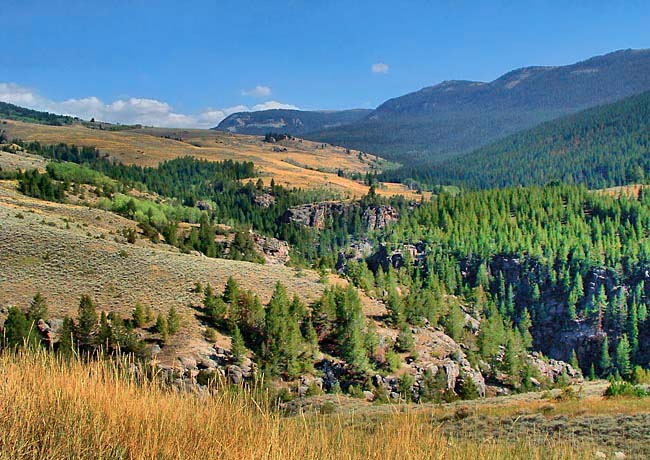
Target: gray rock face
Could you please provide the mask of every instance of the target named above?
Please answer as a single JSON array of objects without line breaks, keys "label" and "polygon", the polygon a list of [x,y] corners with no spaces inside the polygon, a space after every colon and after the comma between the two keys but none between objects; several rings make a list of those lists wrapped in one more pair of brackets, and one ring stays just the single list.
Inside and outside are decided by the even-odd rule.
[{"label": "gray rock face", "polygon": [[268,193],[264,193],[256,195],[255,194],[254,200],[255,204],[266,209],[274,204],[276,200],[274,196]]},{"label": "gray rock face", "polygon": [[[303,205],[294,207],[287,210],[282,217],[283,222],[294,222],[304,226],[319,229],[324,229],[328,219],[342,214],[352,207],[360,205],[355,203],[325,202],[327,203],[320,203]],[[383,228],[390,223],[396,221],[399,217],[399,212],[391,206],[369,206],[364,211],[362,215],[362,223],[366,232]]]},{"label": "gray rock face", "polygon": [[552,359],[544,359],[538,352],[534,352],[529,355],[529,357],[534,366],[540,371],[541,375],[555,382],[562,374],[566,374],[570,378],[572,382],[577,383],[583,381],[582,373],[578,369],[574,369],[571,365],[563,361]]},{"label": "gray rock face", "polygon": [[391,206],[369,206],[364,212],[362,216],[362,221],[367,232],[368,231],[377,230],[385,227],[389,224],[399,219],[399,212]]},{"label": "gray rock face", "polygon": [[258,252],[262,253],[267,263],[274,264],[286,264],[290,258],[290,246],[287,242],[271,237],[267,237],[254,233],[253,238],[257,248]]}]

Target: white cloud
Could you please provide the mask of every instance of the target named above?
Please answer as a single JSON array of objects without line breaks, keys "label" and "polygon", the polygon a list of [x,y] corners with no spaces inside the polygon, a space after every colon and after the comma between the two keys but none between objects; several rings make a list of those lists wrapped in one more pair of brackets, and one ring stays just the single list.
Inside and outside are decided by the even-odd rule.
[{"label": "white cloud", "polygon": [[386,64],[382,62],[380,62],[372,64],[371,69],[372,73],[379,74],[387,74],[389,71],[389,65]]},{"label": "white cloud", "polygon": [[175,112],[171,105],[163,101],[152,99],[134,97],[114,100],[110,103],[106,103],[94,96],[77,99],[73,98],[62,101],[54,101],[42,96],[34,90],[12,83],[0,83],[0,101],[7,102],[32,109],[79,117],[88,120],[92,118],[108,122],[126,124],[139,124],[151,126],[186,128],[212,128],[229,115],[236,112],[254,111],[280,108],[289,109],[299,109],[295,106],[271,100],[252,106],[240,105],[224,108],[209,108],[199,113],[193,114],[184,114]]},{"label": "white cloud", "polygon": [[276,109],[280,109],[299,110],[299,107],[290,104],[286,104],[279,102],[271,100],[266,102],[254,105],[252,108],[253,111],[258,111]]},{"label": "white cloud", "polygon": [[266,86],[259,85],[254,88],[249,90],[242,90],[242,96],[261,97],[267,97],[271,95],[272,91],[270,87]]}]

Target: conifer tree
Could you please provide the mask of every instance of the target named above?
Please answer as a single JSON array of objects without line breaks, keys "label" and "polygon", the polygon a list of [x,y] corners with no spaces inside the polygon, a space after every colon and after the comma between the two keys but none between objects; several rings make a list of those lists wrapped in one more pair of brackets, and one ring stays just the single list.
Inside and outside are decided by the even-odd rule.
[{"label": "conifer tree", "polygon": [[478,270],[477,275],[476,283],[477,287],[482,287],[485,291],[485,289],[489,289],[489,278],[487,268],[485,263],[481,263]]},{"label": "conifer tree", "polygon": [[272,375],[278,375],[286,370],[286,353],[288,342],[287,331],[288,309],[288,299],[286,291],[282,284],[279,281],[276,285],[266,310],[265,323],[265,341],[263,355],[266,371]]},{"label": "conifer tree", "polygon": [[479,398],[480,394],[477,386],[473,378],[467,373],[463,373],[458,380],[456,391],[462,400],[471,400]]},{"label": "conifer tree", "polygon": [[400,331],[397,337],[395,344],[397,351],[407,353],[413,351],[415,343],[413,335],[409,326],[403,325],[400,329]]},{"label": "conifer tree", "polygon": [[169,337],[169,333],[167,321],[166,317],[160,312],[157,317],[155,328],[156,332],[160,335],[161,340],[163,343],[167,343]]},{"label": "conifer tree", "polygon": [[26,313],[27,319],[30,323],[36,323],[40,320],[47,320],[47,303],[45,298],[44,298],[39,291],[31,300]]},{"label": "conifer tree", "polygon": [[599,362],[599,368],[601,376],[605,376],[608,375],[611,369],[611,363],[612,365],[611,358],[609,352],[609,343],[608,338],[605,334],[601,346],[601,350]]},{"label": "conifer tree", "polygon": [[632,357],[636,357],[638,352],[639,342],[638,307],[636,301],[633,301],[628,314],[627,323],[627,334],[629,338],[629,343]]},{"label": "conifer tree", "polygon": [[65,316],[62,321],[61,328],[59,332],[59,337],[58,348],[59,352],[63,354],[68,356],[72,354],[75,350],[76,346],[75,339],[78,335],[74,321],[69,316]]},{"label": "conifer tree", "polygon": [[172,305],[168,312],[167,319],[167,323],[168,331],[170,335],[175,335],[179,331],[180,325],[180,319],[174,306]]},{"label": "conifer tree", "polygon": [[12,347],[22,346],[27,343],[29,335],[33,333],[30,322],[28,320],[26,315],[17,307],[9,307],[8,315],[4,323],[4,335],[7,346]]},{"label": "conifer tree", "polygon": [[372,359],[375,355],[377,351],[379,344],[379,338],[377,332],[377,327],[373,320],[369,320],[367,324],[365,337],[364,338],[364,346],[368,357]]},{"label": "conifer tree", "polygon": [[338,290],[336,297],[337,331],[337,342],[339,352],[342,358],[352,365],[358,368],[363,369],[367,367],[367,361],[364,346],[363,334],[364,318],[361,306],[361,301],[356,290],[350,284],[343,290]]},{"label": "conifer tree", "polygon": [[77,327],[79,346],[83,348],[91,346],[93,342],[93,337],[97,328],[98,316],[95,305],[89,295],[82,295],[78,309],[78,327]]},{"label": "conifer tree", "polygon": [[100,315],[99,327],[97,334],[97,342],[100,347],[106,352],[110,350],[114,344],[114,339],[115,339],[112,327],[109,323],[106,313],[103,310]]},{"label": "conifer tree", "polygon": [[155,318],[153,310],[151,306],[149,305],[148,304],[145,308],[145,312],[144,316],[145,318],[145,322],[148,323],[154,320]]},{"label": "conifer tree", "polygon": [[231,350],[234,359],[237,364],[241,364],[246,354],[246,348],[243,337],[238,326],[236,324],[233,331]]},{"label": "conifer tree", "polygon": [[593,381],[596,380],[596,375],[595,366],[593,362],[592,362],[590,367],[589,376],[589,380]]},{"label": "conifer tree", "polygon": [[132,315],[133,322],[136,327],[143,327],[146,323],[145,311],[144,310],[141,304],[138,302],[136,305]]},{"label": "conifer tree", "polygon": [[533,345],[533,338],[530,332],[530,328],[532,327],[532,321],[528,309],[524,307],[518,324],[518,328],[522,338],[523,346],[527,349],[531,349]]},{"label": "conifer tree", "polygon": [[[315,329],[310,319],[305,323],[304,330],[305,328],[304,338],[308,348],[306,360],[309,362],[316,360],[319,352],[319,348],[318,337]],[[307,369],[307,371],[311,371],[311,369]]]},{"label": "conifer tree", "polygon": [[397,289],[392,285],[389,289],[387,307],[389,314],[389,318],[390,324],[394,327],[400,327],[404,320],[403,303],[401,296],[397,293]]},{"label": "conifer tree", "polygon": [[225,302],[231,305],[236,304],[239,300],[239,295],[240,289],[238,284],[231,275],[227,281],[222,297]]},{"label": "conifer tree", "polygon": [[621,376],[626,379],[630,377],[632,368],[630,357],[630,346],[628,338],[626,334],[624,334],[619,341],[616,350],[616,367]]}]

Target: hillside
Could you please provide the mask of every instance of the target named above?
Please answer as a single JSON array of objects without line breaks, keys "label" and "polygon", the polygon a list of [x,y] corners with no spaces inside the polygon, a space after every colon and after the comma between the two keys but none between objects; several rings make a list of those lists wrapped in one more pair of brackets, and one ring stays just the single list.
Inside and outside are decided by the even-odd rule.
[{"label": "hillside", "polygon": [[426,165],[472,150],[505,136],[549,120],[594,106],[615,101],[650,89],[650,50],[626,50],[595,57],[572,65],[553,67],[528,67],[512,71],[491,82],[448,81],[387,101],[362,120],[349,125],[308,134],[308,138],[371,152],[404,164]]},{"label": "hillside", "polygon": [[309,111],[278,109],[253,112],[241,112],[232,114],[219,123],[214,129],[234,133],[257,135],[264,135],[269,132],[277,132],[286,133],[296,136],[301,136],[307,133],[332,128],[341,127],[362,119],[372,111],[365,109],[356,109],[336,111]]},{"label": "hillside", "polygon": [[[238,135],[211,130],[187,129],[145,128],[115,131],[89,128],[80,124],[65,126],[49,126],[8,120],[2,126],[8,139],[18,138],[27,141],[37,141],[43,144],[63,143],[94,147],[125,163],[146,166],[154,166],[163,161],[187,155],[214,161],[219,160],[252,161],[259,170],[259,175],[267,185],[273,178],[278,185],[308,189],[327,189],[344,197],[359,197],[368,190],[368,186],[350,178],[356,174],[361,177],[370,172],[378,172],[391,165],[376,157],[339,147],[298,139],[294,139],[272,144],[263,142],[260,137]],[[403,195],[416,198],[416,194],[403,185],[387,183],[377,189],[377,193],[383,195]]]},{"label": "hillside", "polygon": [[45,112],[28,109],[4,102],[0,102],[0,119],[7,119],[26,122],[57,126],[68,125],[78,121],[77,118]]},{"label": "hillside", "polygon": [[644,181],[650,174],[650,91],[615,103],[590,109],[583,112],[546,123],[526,131],[515,134],[475,151],[434,166],[419,177],[431,183],[452,184],[473,188],[485,188],[536,185],[542,185],[552,181],[585,185],[593,189],[624,185]]},{"label": "hillside", "polygon": [[[137,303],[152,307],[154,314],[165,313],[173,306],[179,313],[183,326],[179,335],[174,338],[162,358],[168,361],[177,356],[209,351],[211,345],[202,338],[205,328],[198,320],[194,306],[200,304],[202,296],[192,291],[195,283],[210,284],[220,293],[230,275],[244,285],[255,285],[255,291],[264,302],[268,301],[275,284],[280,280],[292,294],[296,293],[306,301],[312,301],[322,293],[323,288],[314,272],[296,270],[280,265],[266,265],[180,253],[176,248],[162,244],[155,245],[140,237],[130,245],[122,235],[123,228],[137,228],[138,223],[110,212],[78,205],[49,202],[26,197],[16,192],[14,182],[0,181],[0,252],[3,256],[0,271],[0,292],[3,292],[0,317],[10,305],[26,305],[37,291],[46,295],[51,316],[58,319],[75,312],[82,294],[90,294],[103,311],[113,311],[129,316]],[[228,346],[228,339],[220,337],[220,346]]]}]

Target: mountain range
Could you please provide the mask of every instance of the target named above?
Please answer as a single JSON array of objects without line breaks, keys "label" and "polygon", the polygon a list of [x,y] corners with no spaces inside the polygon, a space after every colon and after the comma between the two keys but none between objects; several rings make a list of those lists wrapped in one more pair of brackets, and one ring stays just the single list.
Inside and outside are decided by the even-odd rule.
[{"label": "mountain range", "polygon": [[470,188],[494,188],[518,186],[542,185],[555,181],[566,183],[583,184],[593,189],[643,182],[650,171],[650,91],[615,102],[588,109],[578,113],[559,118],[511,135],[476,150],[431,166],[414,176],[428,183],[461,185]]},{"label": "mountain range", "polygon": [[283,109],[273,109],[254,112],[241,112],[232,114],[222,121],[215,129],[236,133],[256,135],[263,135],[271,131],[287,132],[295,136],[302,136],[311,132],[340,127],[359,121],[371,113],[371,109],[356,109],[337,111],[306,111]]},{"label": "mountain range", "polygon": [[281,130],[310,139],[375,153],[388,159],[418,167],[432,164],[478,148],[497,140],[547,121],[631,96],[650,89],[650,50],[620,50],[570,65],[526,67],[509,72],[491,82],[451,80],[388,100],[369,113],[360,110],[339,112],[271,111],[233,114],[218,125],[215,129],[251,134],[260,134],[265,131]]}]

